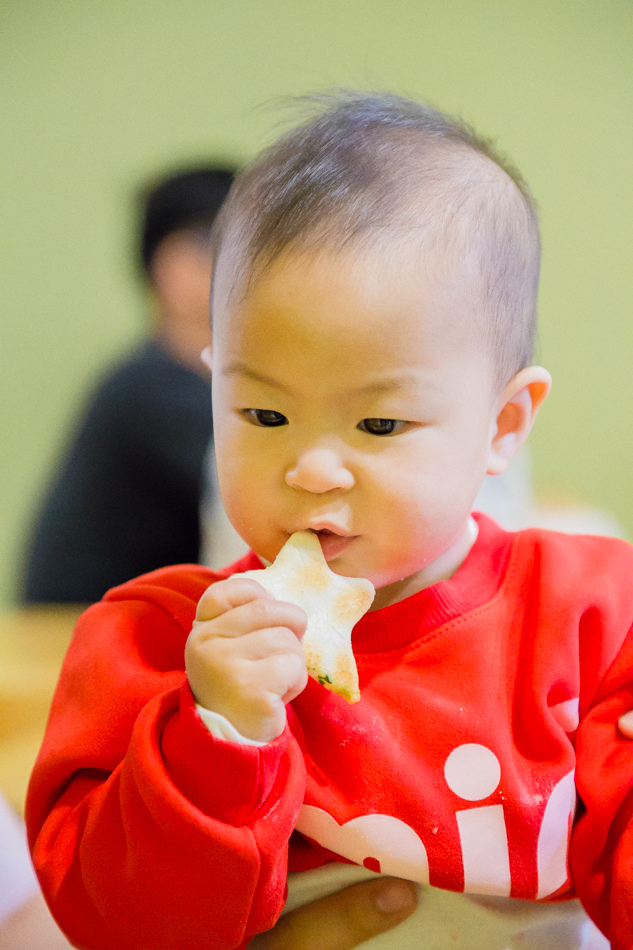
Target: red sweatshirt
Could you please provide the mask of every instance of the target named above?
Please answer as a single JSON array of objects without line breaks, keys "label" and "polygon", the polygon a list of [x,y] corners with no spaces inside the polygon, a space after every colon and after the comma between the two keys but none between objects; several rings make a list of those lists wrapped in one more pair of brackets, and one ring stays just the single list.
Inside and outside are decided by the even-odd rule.
[{"label": "red sweatshirt", "polygon": [[80,619],[65,661],[27,801],[27,819],[35,866],[55,916],[76,945],[93,950],[229,950],[274,924],[283,906],[287,870],[303,870],[342,859],[451,890],[533,900],[579,898],[617,950],[630,950],[633,939],[633,744],[618,733],[617,718],[633,706],[633,547],[621,541],[532,530],[510,535],[484,516],[477,516],[481,532],[472,550],[455,576],[361,619],[352,633],[363,699],[351,706],[312,680],[288,710],[288,727],[279,739],[258,748],[215,739],[200,720],[184,672],[184,647],[200,596],[209,584],[231,573],[261,566],[252,553],[219,575],[198,566],[167,567],[112,590]]}]

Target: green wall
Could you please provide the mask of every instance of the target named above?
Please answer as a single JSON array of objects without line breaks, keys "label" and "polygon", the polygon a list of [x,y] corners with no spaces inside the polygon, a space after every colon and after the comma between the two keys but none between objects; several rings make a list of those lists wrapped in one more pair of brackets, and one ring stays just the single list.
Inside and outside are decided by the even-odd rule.
[{"label": "green wall", "polygon": [[633,295],[631,273],[633,238],[633,5],[627,0],[179,0],[2,0],[0,7],[0,285],[2,289],[2,417],[0,507],[0,604],[11,600],[25,526],[70,422],[94,374],[142,332],[145,305],[129,266],[130,199],[137,181],[175,161],[206,156],[245,158],[271,138],[281,109],[260,105],[278,96],[339,86],[389,88],[458,113],[495,138],[521,168],[539,199],[543,229],[542,360],[554,374],[555,387],[531,440],[538,489],[567,493],[612,509],[633,537],[633,494],[629,489],[633,452]]}]

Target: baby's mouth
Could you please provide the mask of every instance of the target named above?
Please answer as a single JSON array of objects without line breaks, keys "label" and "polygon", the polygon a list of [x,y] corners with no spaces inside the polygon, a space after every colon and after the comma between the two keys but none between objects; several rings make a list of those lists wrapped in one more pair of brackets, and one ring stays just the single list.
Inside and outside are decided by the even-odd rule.
[{"label": "baby's mouth", "polygon": [[350,545],[355,540],[355,536],[348,536],[339,534],[327,528],[319,529],[308,529],[313,533],[317,535],[321,544],[322,551],[326,561],[330,561],[341,555]]}]

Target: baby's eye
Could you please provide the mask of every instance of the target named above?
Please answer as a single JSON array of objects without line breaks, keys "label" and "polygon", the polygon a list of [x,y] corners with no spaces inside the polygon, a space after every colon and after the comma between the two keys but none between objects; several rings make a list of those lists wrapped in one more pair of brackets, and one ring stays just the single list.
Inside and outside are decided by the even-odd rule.
[{"label": "baby's eye", "polygon": [[244,414],[254,425],[269,427],[275,427],[288,424],[288,419],[282,414],[273,410],[248,409],[244,410]]},{"label": "baby's eye", "polygon": [[405,422],[401,420],[378,418],[368,418],[362,420],[357,426],[360,430],[373,435],[382,436],[391,435],[401,430],[404,426]]}]

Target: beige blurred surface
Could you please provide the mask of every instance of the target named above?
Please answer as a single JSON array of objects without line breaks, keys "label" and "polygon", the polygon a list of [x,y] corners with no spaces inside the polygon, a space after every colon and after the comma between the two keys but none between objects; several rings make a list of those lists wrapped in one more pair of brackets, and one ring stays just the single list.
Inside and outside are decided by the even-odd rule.
[{"label": "beige blurred surface", "polygon": [[22,814],[29,776],[41,743],[49,709],[62,661],[70,640],[75,621],[81,611],[80,607],[41,607],[0,613],[0,788],[10,803]]}]

